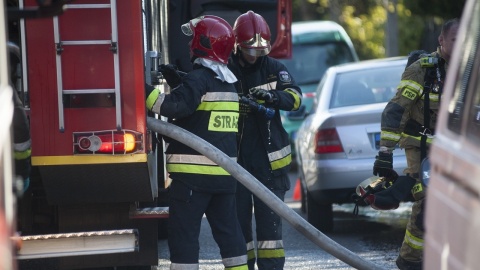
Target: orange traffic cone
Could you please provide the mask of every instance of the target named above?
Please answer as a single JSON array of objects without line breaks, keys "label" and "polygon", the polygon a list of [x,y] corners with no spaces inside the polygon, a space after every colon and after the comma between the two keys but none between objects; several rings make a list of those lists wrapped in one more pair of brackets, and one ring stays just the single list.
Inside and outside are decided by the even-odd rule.
[{"label": "orange traffic cone", "polygon": [[295,201],[300,201],[301,199],[301,183],[299,178],[298,178],[295,185],[293,193],[293,198],[291,198]]}]

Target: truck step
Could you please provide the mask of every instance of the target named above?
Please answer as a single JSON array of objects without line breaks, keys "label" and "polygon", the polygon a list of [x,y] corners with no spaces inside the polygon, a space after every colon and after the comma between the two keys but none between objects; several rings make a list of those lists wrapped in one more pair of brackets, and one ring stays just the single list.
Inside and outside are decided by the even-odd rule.
[{"label": "truck step", "polygon": [[104,254],[119,253],[134,252],[138,251],[138,231],[135,229],[127,229],[125,230],[91,231],[89,232],[66,233],[24,236],[20,237],[20,248],[17,254],[17,259],[21,260],[71,256]]},{"label": "truck step", "polygon": [[169,216],[169,207],[148,207],[146,208],[135,208],[130,211],[130,218],[134,219],[145,218],[168,218]]}]

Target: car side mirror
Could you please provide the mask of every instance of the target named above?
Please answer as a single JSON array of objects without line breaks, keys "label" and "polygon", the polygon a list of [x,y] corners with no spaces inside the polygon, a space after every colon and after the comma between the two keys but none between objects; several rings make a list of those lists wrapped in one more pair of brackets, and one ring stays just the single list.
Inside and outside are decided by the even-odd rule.
[{"label": "car side mirror", "polygon": [[288,111],[286,115],[289,120],[303,120],[307,115],[306,111],[306,107],[303,105],[301,105],[299,109],[295,111]]},{"label": "car side mirror", "polygon": [[420,177],[421,182],[426,186],[428,186],[430,178],[430,164],[429,159],[428,157],[424,159],[421,164]]}]

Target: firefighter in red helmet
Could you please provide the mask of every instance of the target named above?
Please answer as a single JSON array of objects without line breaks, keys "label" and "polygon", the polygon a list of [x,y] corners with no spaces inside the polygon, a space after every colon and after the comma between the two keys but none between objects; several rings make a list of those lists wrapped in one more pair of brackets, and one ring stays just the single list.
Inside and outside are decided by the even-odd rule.
[{"label": "firefighter in red helmet", "polygon": [[[234,46],[234,35],[231,27],[224,19],[211,15],[207,15],[193,19],[181,27],[183,33],[193,37],[190,43],[190,52],[194,66],[192,71],[182,76],[178,72],[173,65],[163,65],[159,68],[173,91],[169,94],[160,93],[158,89],[147,88],[147,109],[169,118],[172,123],[195,134],[213,145],[233,159],[237,158],[236,135],[239,110],[238,95],[233,84],[237,79],[226,65]],[[214,238],[219,247],[225,269],[248,269],[245,243],[235,211],[236,207],[235,202],[236,180],[220,166],[191,148],[170,138],[166,153],[167,170],[172,180],[169,193],[169,205],[170,209],[168,239],[171,264],[170,269],[199,269],[199,235],[202,218],[205,213],[210,224]]]},{"label": "firefighter in red helmet", "polygon": [[[264,18],[251,10],[237,17],[233,28],[236,40],[236,50],[230,60],[229,67],[238,79],[235,85],[240,98],[239,132],[237,138],[239,150],[238,162],[242,166],[273,192],[277,197],[284,201],[285,192],[290,188],[289,173],[291,161],[291,149],[288,136],[281,122],[279,110],[296,110],[300,107],[302,95],[301,91],[285,66],[278,61],[268,56],[271,50],[270,40],[271,36],[269,27]],[[265,204],[242,185],[237,183],[237,213],[246,242],[249,269],[253,270],[256,261],[258,269],[283,269],[285,261],[285,255],[282,237],[282,219]],[[252,230],[252,210],[253,206],[256,223],[256,255]]]}]

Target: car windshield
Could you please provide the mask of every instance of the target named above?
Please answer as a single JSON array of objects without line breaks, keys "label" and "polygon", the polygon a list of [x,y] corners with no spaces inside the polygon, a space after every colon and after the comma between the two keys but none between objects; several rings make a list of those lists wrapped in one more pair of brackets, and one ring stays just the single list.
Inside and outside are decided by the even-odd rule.
[{"label": "car windshield", "polygon": [[331,66],[354,61],[353,57],[345,43],[324,43],[322,44],[316,43],[310,44],[294,44],[293,48],[292,57],[291,59],[279,59],[287,68],[292,75],[296,82],[296,83],[300,85],[316,83],[320,80],[326,70]]},{"label": "car windshield", "polygon": [[348,72],[338,74],[334,83],[331,97],[330,108],[335,108],[348,106],[387,102],[395,95],[397,87],[400,81],[402,73],[405,69],[405,65],[394,64],[396,65],[369,68]]}]

